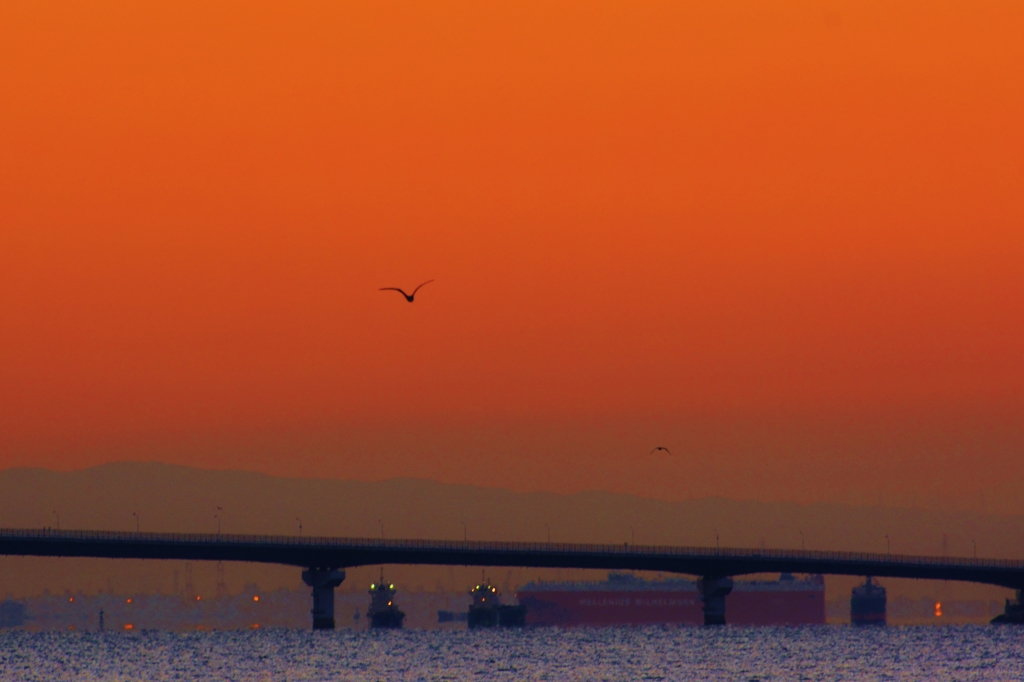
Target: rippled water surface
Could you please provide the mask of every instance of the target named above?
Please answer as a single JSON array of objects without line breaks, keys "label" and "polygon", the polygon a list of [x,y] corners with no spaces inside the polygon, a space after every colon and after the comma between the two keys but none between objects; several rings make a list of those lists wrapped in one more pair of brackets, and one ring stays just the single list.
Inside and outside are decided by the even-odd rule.
[{"label": "rippled water surface", "polygon": [[118,633],[0,632],[0,679],[16,680],[604,680],[1024,680],[1024,628],[983,626],[860,629],[835,625],[798,628],[684,628],[530,629],[518,631],[471,631],[313,632],[289,630],[179,633],[163,632]]}]

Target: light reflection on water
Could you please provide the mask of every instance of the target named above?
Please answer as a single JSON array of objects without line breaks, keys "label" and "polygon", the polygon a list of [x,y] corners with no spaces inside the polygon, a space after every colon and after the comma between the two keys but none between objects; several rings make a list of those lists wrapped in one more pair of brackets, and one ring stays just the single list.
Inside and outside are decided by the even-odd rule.
[{"label": "light reflection on water", "polygon": [[177,633],[167,632],[101,633],[0,631],[0,679],[7,680],[368,680],[972,680],[1024,680],[1024,628],[987,626],[872,628],[811,626],[799,628],[666,628],[657,627],[447,631],[319,632],[276,630]]}]

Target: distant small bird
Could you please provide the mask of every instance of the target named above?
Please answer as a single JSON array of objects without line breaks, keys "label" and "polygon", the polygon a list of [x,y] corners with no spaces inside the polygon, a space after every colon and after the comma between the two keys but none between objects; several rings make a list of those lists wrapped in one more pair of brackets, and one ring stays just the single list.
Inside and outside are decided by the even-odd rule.
[{"label": "distant small bird", "polygon": [[412,303],[416,294],[420,288],[429,283],[435,281],[432,279],[418,285],[413,291],[412,294],[407,294],[402,288],[388,287],[380,288],[379,291],[396,291],[402,294],[408,302]]},{"label": "distant small bird", "polygon": [[650,454],[654,454],[654,453],[659,451],[663,451],[669,454],[670,455],[672,454],[668,448],[660,446],[658,446],[652,450]]}]

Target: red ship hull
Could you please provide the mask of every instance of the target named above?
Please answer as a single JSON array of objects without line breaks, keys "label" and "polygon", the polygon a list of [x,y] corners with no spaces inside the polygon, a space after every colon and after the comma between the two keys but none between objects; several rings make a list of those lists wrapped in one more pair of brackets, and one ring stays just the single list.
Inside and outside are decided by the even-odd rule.
[{"label": "red ship hull", "polygon": [[[546,590],[522,591],[518,594],[519,603],[527,608],[526,625],[595,626],[663,624],[699,625],[704,623],[702,607],[697,591],[606,591]],[[726,599],[726,622],[735,625],[796,625],[825,623],[824,589],[809,589],[744,591],[735,589]]]}]

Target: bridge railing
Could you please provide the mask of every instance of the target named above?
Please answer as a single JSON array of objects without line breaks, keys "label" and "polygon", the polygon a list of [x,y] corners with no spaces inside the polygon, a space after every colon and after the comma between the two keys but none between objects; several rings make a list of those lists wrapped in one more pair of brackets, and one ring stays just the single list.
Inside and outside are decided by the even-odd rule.
[{"label": "bridge railing", "polygon": [[232,534],[164,533],[38,529],[0,529],[0,540],[29,539],[48,541],[178,544],[205,544],[254,546],[270,548],[281,547],[316,550],[362,549],[465,552],[471,554],[496,552],[505,553],[532,553],[648,556],[652,558],[668,558],[677,557],[737,559],[772,559],[855,563],[859,562],[1001,569],[1024,570],[1024,561],[1004,559],[986,559],[963,557],[943,557],[839,551],[731,548],[650,545],[498,541],[475,541],[355,538]]}]

